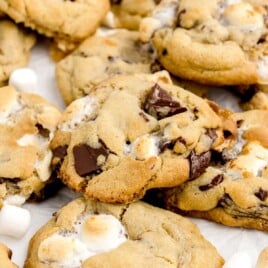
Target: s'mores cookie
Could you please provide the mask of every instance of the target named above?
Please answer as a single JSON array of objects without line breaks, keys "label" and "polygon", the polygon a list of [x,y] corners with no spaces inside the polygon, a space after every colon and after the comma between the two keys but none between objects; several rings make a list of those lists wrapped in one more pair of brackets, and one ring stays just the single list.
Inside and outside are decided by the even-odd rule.
[{"label": "s'mores cookie", "polygon": [[73,190],[83,193],[87,196],[106,202],[129,202],[141,198],[149,188],[172,187],[180,184],[186,180],[198,177],[210,163],[212,149],[217,150],[224,141],[221,118],[214,112],[207,101],[179,87],[170,84],[169,78],[164,71],[153,75],[149,74],[119,75],[106,80],[99,84],[90,94],[71,103],[64,112],[51,146],[54,155],[52,164],[59,165],[59,174],[64,183]]},{"label": "s'mores cookie", "polygon": [[9,1],[1,0],[0,3],[0,10],[6,14],[17,23],[23,23],[26,27],[30,27],[38,32],[54,39],[58,45],[59,48],[64,51],[74,48],[74,45],[79,43],[87,37],[95,32],[109,8],[109,0],[102,0],[94,1],[96,0],[74,1],[62,1],[48,0],[44,1],[40,0],[7,0]]},{"label": "s'mores cookie", "polygon": [[146,42],[151,41],[156,49],[159,60],[164,67],[174,75],[201,83],[215,85],[233,85],[263,83],[267,82],[268,77],[267,72],[267,10],[261,1],[232,1],[210,0],[199,1],[191,0],[162,0],[152,12],[150,16],[142,20],[140,27],[141,39]]},{"label": "s'mores cookie", "polygon": [[167,211],[154,207],[142,202],[133,203],[128,205],[114,205],[102,203],[95,201],[82,198],[73,201],[54,214],[53,218],[36,233],[30,242],[24,268],[39,268],[43,267],[52,268],[74,268],[79,267],[90,268],[94,267],[103,268],[107,267],[114,268],[128,267],[133,268],[148,267],[171,268],[175,267],[188,268],[221,268],[224,261],[213,246],[201,235],[197,227],[187,219]]},{"label": "s'mores cookie", "polygon": [[214,164],[210,167],[199,177],[167,192],[166,197],[166,206],[170,209],[184,214],[207,219],[230,226],[242,227],[268,231],[268,219],[267,215],[268,197],[268,183],[267,179],[268,175],[268,112],[260,110],[254,110],[236,114],[231,117],[237,122],[238,129],[237,132],[237,139],[232,147],[212,157]]},{"label": "s'mores cookie", "polygon": [[17,25],[8,19],[6,18],[0,18],[0,52],[1,50],[0,59],[0,86],[6,84],[9,77],[12,72],[13,71],[18,68],[23,67],[27,65],[30,57],[30,49],[34,46],[35,42],[35,38],[34,34],[28,31]]},{"label": "s'mores cookie", "polygon": [[57,83],[64,101],[68,104],[72,101],[80,97],[87,95],[92,89],[95,86],[103,80],[115,74],[128,73],[149,73],[156,70],[156,66],[154,63],[154,52],[150,45],[141,43],[139,40],[139,36],[138,32],[125,30],[122,29],[103,32],[90,37],[86,40],[73,52],[58,63],[56,69],[56,73]]},{"label": "s'mores cookie", "polygon": [[0,265],[1,267],[10,268],[17,268],[18,266],[11,261],[12,255],[12,251],[4,245],[5,244],[0,243]]},{"label": "s'mores cookie", "polygon": [[35,94],[25,93],[16,91],[14,87],[9,86],[0,88],[0,207],[6,205],[20,205],[30,198],[43,199],[45,192],[43,188],[54,180],[51,175],[52,171],[51,166],[52,153],[49,148],[49,144],[54,135],[54,132],[61,115],[60,111],[41,97]]}]

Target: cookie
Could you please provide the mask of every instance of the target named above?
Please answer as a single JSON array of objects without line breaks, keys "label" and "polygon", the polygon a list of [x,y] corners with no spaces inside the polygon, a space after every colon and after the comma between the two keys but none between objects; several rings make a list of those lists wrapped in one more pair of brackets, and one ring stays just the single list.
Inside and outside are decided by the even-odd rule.
[{"label": "cookie", "polygon": [[1,33],[0,42],[0,49],[1,53],[0,62],[1,67],[0,68],[0,85],[6,84],[9,77],[12,71],[18,68],[26,66],[28,63],[30,55],[30,51],[35,43],[35,37],[33,34],[17,25],[10,20],[1,18],[0,21],[0,35]]},{"label": "cookie", "polygon": [[263,268],[268,267],[268,249],[267,247],[263,249],[260,254],[258,258],[256,268]]},{"label": "cookie", "polygon": [[154,58],[154,54],[149,45],[143,45],[139,40],[139,36],[138,32],[123,30],[116,30],[111,32],[109,31],[101,35],[99,34],[89,38],[82,43],[76,50],[57,64],[56,73],[57,83],[63,98],[67,104],[68,104],[75,99],[87,95],[91,90],[95,86],[103,80],[113,75],[123,73],[134,73],[138,72],[145,73],[149,73],[155,70]]},{"label": "cookie", "polygon": [[267,72],[267,58],[266,54],[267,48],[267,10],[260,0],[259,2],[253,1],[232,1],[208,0],[204,1],[184,0],[162,0],[158,6],[153,10],[151,16],[142,20],[140,27],[141,39],[146,42],[151,40],[157,51],[158,61],[169,71],[176,76],[195,81],[203,84],[220,85],[237,85],[244,84],[265,83],[268,77]]},{"label": "cookie", "polygon": [[188,215],[208,219],[229,226],[251,228],[264,231],[268,231],[268,219],[267,215],[268,193],[268,142],[267,138],[268,128],[268,112],[260,110],[254,110],[235,114],[231,117],[237,122],[237,138],[233,146],[219,154],[212,156],[212,161],[214,164],[207,168],[205,172],[199,177],[167,192],[165,197],[166,201],[166,206],[170,209]]},{"label": "cookie", "polygon": [[4,245],[5,244],[0,243],[0,265],[1,267],[10,268],[17,268],[18,266],[14,264],[11,260],[12,255],[12,251]]},{"label": "cookie", "polygon": [[27,93],[19,93],[12,86],[0,88],[0,207],[2,207],[3,203],[13,205],[20,205],[30,198],[42,199],[45,192],[44,187],[52,183],[54,176],[51,176],[51,169],[50,165],[52,157],[52,153],[49,148],[49,144],[54,134],[56,127],[61,115],[60,111],[38,95]]},{"label": "cookie", "polygon": [[222,267],[223,260],[216,250],[200,233],[197,227],[187,219],[173,213],[154,207],[142,202],[133,203],[128,205],[114,205],[102,203],[88,199],[80,198],[73,201],[54,214],[53,218],[36,233],[30,242],[24,268],[56,267],[109,267],[113,268],[128,267],[134,268],[147,267],[178,267],[197,268],[202,267],[215,268]]},{"label": "cookie", "polygon": [[30,27],[38,32],[54,39],[58,45],[60,49],[65,51],[74,48],[74,44],[80,43],[84,39],[95,32],[109,8],[109,0],[100,0],[96,1],[92,0],[78,1],[59,1],[49,0],[45,1],[39,0],[23,0],[18,2],[17,0],[0,0],[0,10],[5,13],[17,23],[23,23],[26,27]]},{"label": "cookie", "polygon": [[73,102],[67,107],[51,144],[51,148],[54,153],[53,164],[59,166],[60,177],[67,186],[76,191],[83,192],[86,196],[94,198],[104,202],[129,202],[141,198],[148,188],[171,187],[180,184],[189,178],[194,179],[210,164],[211,149],[217,149],[224,140],[221,126],[222,122],[220,118],[212,109],[206,101],[191,93],[171,84],[166,72],[160,72],[153,75],[138,74],[114,76],[100,83],[90,94]]},{"label": "cookie", "polygon": [[104,21],[104,25],[109,27],[124,28],[131,30],[138,30],[140,22],[144,17],[148,16],[155,7],[161,0],[118,0],[111,0],[111,12],[108,13]]}]

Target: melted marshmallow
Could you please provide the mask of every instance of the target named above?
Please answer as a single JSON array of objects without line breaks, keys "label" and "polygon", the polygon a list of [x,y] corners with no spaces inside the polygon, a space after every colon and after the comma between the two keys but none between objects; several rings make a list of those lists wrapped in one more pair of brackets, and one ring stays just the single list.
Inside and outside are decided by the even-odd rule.
[{"label": "melted marshmallow", "polygon": [[268,80],[268,56],[264,56],[261,60],[257,61],[257,71],[260,78],[260,80]]},{"label": "melted marshmallow", "polygon": [[112,215],[99,214],[97,215],[88,215],[77,221],[74,227],[75,231],[71,233],[69,232],[66,233],[62,232],[52,234],[41,243],[38,250],[38,256],[41,261],[47,264],[54,264],[61,267],[72,268],[81,267],[81,263],[85,260],[99,253],[105,252],[118,247],[121,244],[126,241],[126,232],[124,226]]}]

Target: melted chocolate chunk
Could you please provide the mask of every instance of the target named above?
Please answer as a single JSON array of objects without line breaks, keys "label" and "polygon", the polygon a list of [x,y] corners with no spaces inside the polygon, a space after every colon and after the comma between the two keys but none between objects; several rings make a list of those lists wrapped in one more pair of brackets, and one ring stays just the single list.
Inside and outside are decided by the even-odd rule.
[{"label": "melted chocolate chunk", "polygon": [[50,131],[42,126],[42,125],[38,123],[34,126],[37,128],[40,135],[46,138],[49,138]]},{"label": "melted chocolate chunk", "polygon": [[181,106],[179,102],[173,100],[171,96],[157,84],[155,84],[148,95],[145,102],[144,106],[144,110],[151,115],[158,119],[160,119],[171,116],[177,114],[182,113],[187,111],[187,108]]},{"label": "melted chocolate chunk", "polygon": [[198,155],[195,154],[194,151],[191,151],[189,158],[190,164],[190,179],[192,180],[200,176],[206,169],[209,165],[211,161],[211,151],[208,151]]},{"label": "melted chocolate chunk", "polygon": [[235,93],[241,98],[242,102],[246,102],[250,101],[253,96],[259,91],[258,86],[253,84],[254,85],[242,85],[238,86],[230,87],[231,92],[233,92]]},{"label": "melted chocolate chunk", "polygon": [[68,146],[66,145],[62,145],[64,146],[59,146],[52,150],[53,156],[62,159],[67,155],[67,150]]},{"label": "melted chocolate chunk", "polygon": [[177,141],[178,142],[179,142],[183,144],[184,145],[186,145],[186,141],[181,137],[177,137],[179,138],[173,140],[161,141],[159,145],[160,152],[162,152],[166,149],[174,150],[173,149],[175,145]]},{"label": "melted chocolate chunk", "polygon": [[212,181],[208,184],[200,186],[199,185],[199,190],[202,191],[206,191],[221,183],[224,179],[224,178],[223,174],[220,174],[218,175],[212,179]]},{"label": "melted chocolate chunk", "polygon": [[259,191],[254,193],[254,195],[262,201],[266,201],[265,200],[268,196],[268,192],[267,191],[262,189],[263,188],[259,188]]},{"label": "melted chocolate chunk", "polygon": [[75,169],[78,175],[81,176],[86,176],[93,172],[99,171],[100,167],[97,162],[98,157],[102,155],[103,155],[106,159],[109,153],[109,152],[107,148],[103,142],[100,142],[101,146],[98,148],[93,148],[91,147],[87,144],[80,144],[73,147],[73,152],[75,165]]}]

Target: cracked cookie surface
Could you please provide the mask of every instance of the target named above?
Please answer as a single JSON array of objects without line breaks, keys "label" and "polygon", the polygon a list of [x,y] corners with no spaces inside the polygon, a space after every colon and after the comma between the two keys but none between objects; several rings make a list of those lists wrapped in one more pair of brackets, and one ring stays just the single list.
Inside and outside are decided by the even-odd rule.
[{"label": "cracked cookie surface", "polygon": [[251,228],[268,231],[268,219],[267,215],[268,201],[268,184],[267,180],[268,172],[268,142],[267,138],[268,128],[268,111],[255,110],[232,115],[238,126],[237,135],[237,140],[232,148],[225,150],[219,155],[213,159],[215,163],[204,172],[200,177],[195,179],[167,192],[166,197],[166,206],[172,210],[180,212],[184,214],[207,219],[231,226]]},{"label": "cracked cookie surface", "polygon": [[197,96],[171,84],[166,72],[160,72],[153,75],[148,74],[122,75],[115,76],[99,84],[90,94],[71,103],[65,111],[52,142],[51,147],[54,153],[53,164],[58,166],[61,179],[69,187],[90,197],[106,202],[129,202],[141,198],[147,189],[154,188],[176,186],[189,179],[197,177],[210,163],[211,149],[215,149],[223,143],[222,122],[220,118],[212,109],[206,101]]},{"label": "cracked cookie surface", "polygon": [[115,74],[128,73],[150,73],[154,67],[153,63],[154,59],[153,50],[150,49],[150,45],[143,45],[139,40],[139,33],[125,30],[116,30],[111,32],[104,32],[104,36],[96,35],[87,39],[73,52],[58,63],[56,69],[56,75],[58,86],[65,102],[68,104],[75,99],[87,95],[92,89],[95,86],[103,80]]},{"label": "cracked cookie surface", "polygon": [[144,41],[152,40],[157,52],[159,60],[165,68],[175,75],[187,79],[193,80],[203,84],[222,85],[233,85],[244,84],[265,83],[268,77],[267,72],[267,10],[266,5],[261,1],[238,1],[206,0],[202,1],[190,0],[162,0],[158,6],[154,9],[151,16],[142,20],[140,27],[141,39]]},{"label": "cracked cookie surface", "polygon": [[56,127],[61,115],[60,111],[40,96],[33,94],[17,92],[13,87],[2,87],[0,90],[0,205],[5,201],[11,204],[18,201],[18,206],[30,197],[43,198],[42,190],[47,183],[51,183],[51,170],[50,165],[52,157],[52,153],[49,148],[49,144],[54,134]]},{"label": "cracked cookie surface", "polygon": [[[102,203],[88,199],[80,198],[68,204],[55,214],[53,218],[34,235],[29,245],[28,254],[24,268],[55,267],[66,267],[70,268],[81,267],[114,267],[118,268],[129,267],[133,268],[146,267],[170,267],[201,268],[205,267],[212,268],[222,267],[223,261],[216,250],[200,233],[197,227],[187,219],[173,213],[154,207],[142,202],[138,202],[127,205],[115,205]],[[126,237],[122,242],[111,249],[95,252],[97,243],[99,247],[105,247],[104,243],[112,239],[114,243],[122,235]],[[98,222],[103,216],[111,222],[117,222],[117,226],[111,224],[107,225],[104,221]],[[53,254],[53,248],[57,248],[56,253]],[[92,248],[92,240],[96,240]]]},{"label": "cracked cookie surface", "polygon": [[35,45],[35,38],[34,34],[26,30],[7,19],[1,17],[0,22],[0,53],[1,51],[0,60],[1,65],[0,70],[0,85],[6,84],[11,72],[18,68],[23,67],[27,65],[29,60],[31,48]]},{"label": "cracked cookie surface", "polygon": [[102,0],[94,1],[96,0],[73,1],[69,0],[65,1],[59,0],[48,0],[44,1],[40,0],[0,0],[0,10],[5,13],[17,23],[22,23],[26,26],[38,31],[41,34],[54,38],[59,47],[63,50],[73,49],[73,44],[79,43],[88,36],[94,33],[98,27],[102,19],[105,15],[109,8],[109,0]]}]

